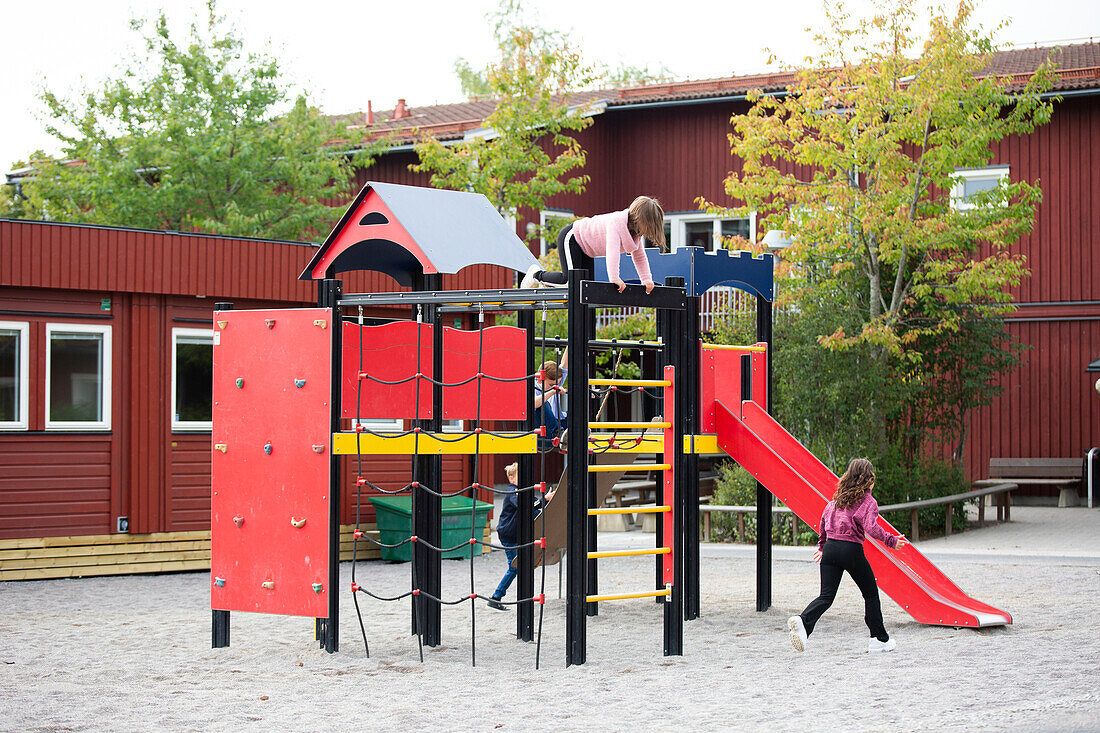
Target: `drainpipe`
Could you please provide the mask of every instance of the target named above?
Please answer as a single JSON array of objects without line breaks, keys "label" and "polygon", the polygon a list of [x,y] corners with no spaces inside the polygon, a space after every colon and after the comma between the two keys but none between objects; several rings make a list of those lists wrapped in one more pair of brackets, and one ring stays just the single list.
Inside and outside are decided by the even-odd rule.
[{"label": "drainpipe", "polygon": [[1100,450],[1093,446],[1086,455],[1088,490],[1088,508],[1092,509],[1094,505],[1093,500],[1093,490],[1095,478],[1094,475],[1094,467],[1096,455]]}]

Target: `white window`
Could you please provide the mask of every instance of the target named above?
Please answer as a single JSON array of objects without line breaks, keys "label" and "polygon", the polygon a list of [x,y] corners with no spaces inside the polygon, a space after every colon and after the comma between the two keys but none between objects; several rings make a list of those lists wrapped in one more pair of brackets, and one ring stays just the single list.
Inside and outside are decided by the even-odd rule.
[{"label": "white window", "polygon": [[971,200],[975,195],[998,187],[1002,181],[1007,180],[1009,175],[1009,166],[993,166],[977,169],[959,169],[955,171],[951,193],[951,199],[952,207],[958,211],[966,211],[978,208]]},{"label": "white window", "polygon": [[172,328],[171,394],[171,430],[176,431],[210,431],[212,427],[212,378],[213,330],[207,329]]},{"label": "white window", "polygon": [[539,257],[545,256],[552,249],[556,247],[556,238],[559,230],[576,217],[572,210],[556,209],[547,209],[540,211],[540,231],[544,234],[540,238]]},{"label": "white window", "polygon": [[29,389],[28,366],[28,324],[24,322],[0,322],[0,430],[28,430],[28,397]]},{"label": "white window", "polygon": [[45,405],[47,429],[80,430],[109,430],[111,426],[111,326],[47,323],[46,328],[46,384]]},{"label": "white window", "polygon": [[722,218],[701,212],[679,212],[665,214],[665,237],[672,251],[688,246],[701,247],[710,252],[721,248],[721,239],[736,235],[755,243],[756,233],[756,219],[755,214],[748,218],[741,219],[733,218]]}]

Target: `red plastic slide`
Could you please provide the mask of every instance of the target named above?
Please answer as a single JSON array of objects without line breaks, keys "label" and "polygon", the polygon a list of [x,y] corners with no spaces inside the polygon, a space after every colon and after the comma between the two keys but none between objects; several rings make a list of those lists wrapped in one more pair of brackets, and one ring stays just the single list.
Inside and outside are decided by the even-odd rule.
[{"label": "red plastic slide", "polygon": [[[718,445],[800,517],[818,531],[821,515],[837,484],[838,477],[753,401],[742,402],[740,418],[719,401],[716,405],[715,420]],[[919,622],[932,625],[982,627],[1011,624],[1010,614],[969,597],[913,546],[892,550],[869,537],[863,546],[881,589]],[[878,524],[891,534],[900,534],[881,516]]]}]

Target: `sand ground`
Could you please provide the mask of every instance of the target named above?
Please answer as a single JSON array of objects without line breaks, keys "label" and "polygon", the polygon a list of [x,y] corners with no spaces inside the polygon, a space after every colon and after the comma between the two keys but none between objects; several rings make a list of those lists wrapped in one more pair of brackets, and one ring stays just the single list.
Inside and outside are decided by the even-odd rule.
[{"label": "sand ground", "polygon": [[[980,630],[920,626],[884,597],[884,616],[899,648],[891,654],[867,655],[860,595],[848,578],[802,655],[788,644],[785,620],[817,594],[817,571],[805,547],[775,559],[773,610],[754,612],[754,562],[750,552],[703,555],[703,618],[686,624],[684,657],[663,657],[661,608],[650,599],[603,604],[588,626],[588,664],[564,667],[564,601],[557,598],[557,569],[548,571],[540,669],[535,669],[536,646],[515,639],[515,613],[476,608],[476,666],[471,665],[470,604],[443,610],[443,645],[419,660],[407,602],[385,604],[360,597],[371,655],[366,657],[353,605],[346,593],[342,603],[341,652],[331,656],[315,648],[312,619],[233,613],[232,648],[211,650],[208,573],[0,583],[0,730],[331,730],[358,727],[434,730],[668,729],[674,727],[757,730],[1100,730],[1100,657],[1095,606],[1100,594],[1100,558],[1005,560],[998,556],[940,555],[936,561],[965,591],[1014,615],[1012,627]],[[642,589],[652,581],[652,559],[627,558],[602,565],[601,591]],[[372,562],[357,567],[358,582],[386,592],[407,587],[409,565]],[[444,561],[444,593],[454,598],[468,591],[469,565],[464,561]],[[490,592],[505,566],[500,552],[475,559],[476,584]],[[344,588],[350,585],[351,563],[343,564]]]}]

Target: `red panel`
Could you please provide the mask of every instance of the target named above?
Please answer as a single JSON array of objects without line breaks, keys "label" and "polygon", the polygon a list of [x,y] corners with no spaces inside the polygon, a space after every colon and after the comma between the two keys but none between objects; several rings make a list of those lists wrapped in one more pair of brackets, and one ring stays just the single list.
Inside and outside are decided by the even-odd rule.
[{"label": "red panel", "polygon": [[[722,402],[736,411],[741,403],[741,357],[750,353],[752,362],[752,392],[754,401],[762,405],[767,405],[767,353],[744,351],[733,349],[708,349],[700,347],[700,430],[702,434],[715,433],[715,420],[716,402]],[[762,342],[755,346],[765,346]]]},{"label": "red panel", "polygon": [[[354,420],[358,415],[363,419],[430,419],[432,415],[432,383],[426,379],[411,379],[419,372],[433,378],[432,358],[433,328],[430,324],[418,324],[414,321],[398,321],[377,326],[361,326],[345,320],[343,329],[342,388],[342,417]],[[369,379],[359,380],[360,362],[360,342],[362,346],[362,371],[376,379],[388,382],[410,379],[400,384],[388,385]]]},{"label": "red panel", "polygon": [[331,330],[314,325],[317,320],[331,325],[332,312],[328,309],[300,309],[296,310],[230,311],[215,313],[211,553],[211,608],[319,617],[328,616],[328,581],[330,412],[328,403],[331,389]]},{"label": "red panel", "polygon": [[481,400],[479,412],[477,379],[461,386],[443,388],[443,418],[450,419],[515,420],[526,419],[527,392],[531,383],[522,379],[526,372],[526,331],[508,325],[485,328],[482,338],[477,331],[465,331],[445,327],[443,339],[444,356],[443,367],[443,381],[449,383],[461,382],[477,374],[479,366],[479,345],[483,352],[480,363],[482,374],[505,379],[519,379],[522,381],[504,382],[487,379],[481,380]]}]

